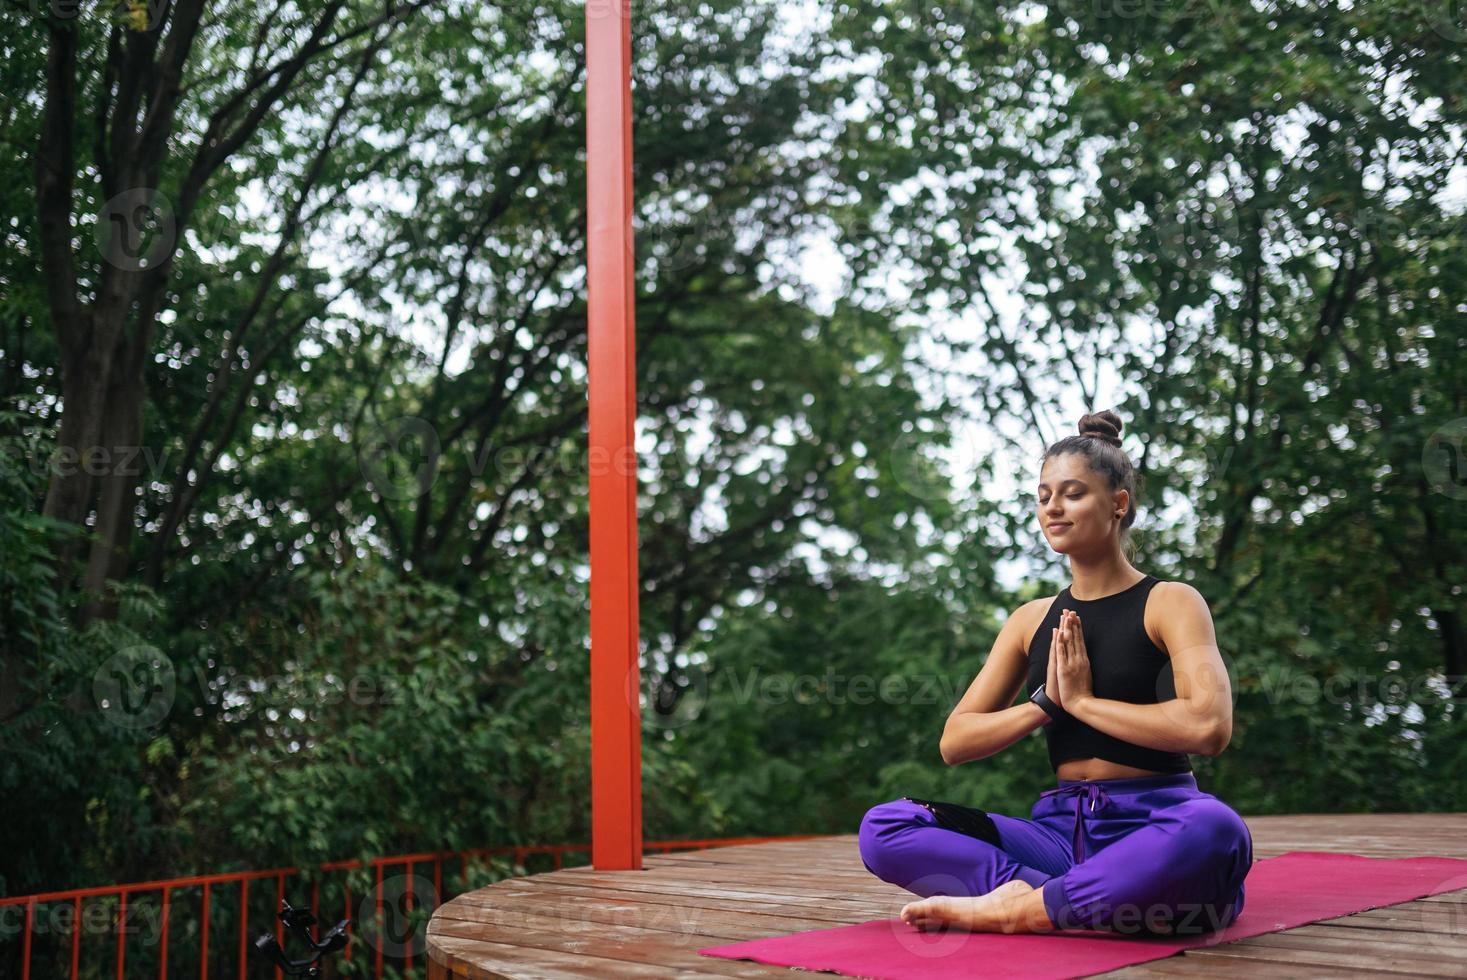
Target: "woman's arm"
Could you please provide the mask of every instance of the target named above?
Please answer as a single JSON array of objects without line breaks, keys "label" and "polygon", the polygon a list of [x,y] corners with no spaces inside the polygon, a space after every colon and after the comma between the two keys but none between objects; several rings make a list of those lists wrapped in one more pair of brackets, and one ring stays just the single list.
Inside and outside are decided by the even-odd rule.
[{"label": "woman's arm", "polygon": [[1189,584],[1172,582],[1156,586],[1163,589],[1160,631],[1171,661],[1177,698],[1156,704],[1135,704],[1088,695],[1064,700],[1063,707],[1085,724],[1114,737],[1149,748],[1215,756],[1227,746],[1232,733],[1232,699],[1230,682],[1217,645],[1210,610],[1200,593]]},{"label": "woman's arm", "polygon": [[1043,709],[1032,703],[1012,704],[1023,684],[1028,668],[1028,653],[1024,646],[1024,639],[1036,605],[1044,600],[1036,600],[1021,607],[1008,617],[980,671],[947,720],[940,742],[940,753],[946,764],[955,765],[991,756],[1017,741],[1050,719]]},{"label": "woman's arm", "polygon": [[967,712],[950,716],[939,747],[944,761],[949,765],[958,765],[993,755],[1019,740],[1035,729],[1051,721],[1049,715],[1035,703],[1027,701],[998,711],[981,713]]}]

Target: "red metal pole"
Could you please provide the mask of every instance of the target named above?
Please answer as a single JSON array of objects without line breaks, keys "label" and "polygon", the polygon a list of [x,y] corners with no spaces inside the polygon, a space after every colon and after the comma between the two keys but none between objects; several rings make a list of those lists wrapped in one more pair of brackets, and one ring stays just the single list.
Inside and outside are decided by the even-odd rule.
[{"label": "red metal pole", "polygon": [[[409,916],[413,908],[413,879],[414,863],[411,859],[406,862],[406,870],[407,884],[405,898],[405,906]],[[413,932],[409,930],[407,938],[406,959],[407,972],[411,977],[413,970],[412,966],[413,960]]]},{"label": "red metal pole", "polygon": [[77,980],[79,973],[79,941],[81,933],[82,898],[78,895],[73,904],[74,916],[71,949],[71,964],[70,973],[72,980]]},{"label": "red metal pole", "polygon": [[375,911],[376,932],[374,980],[381,980],[383,969],[384,943],[383,882],[383,867],[382,863],[376,863]]},{"label": "red metal pole", "polygon": [[168,969],[168,941],[169,937],[170,889],[164,888],[162,892],[161,939],[159,974],[160,980],[166,980]]},{"label": "red metal pole", "polygon": [[587,85],[588,344],[591,688],[592,864],[597,870],[637,870],[642,868],[638,574],[636,517],[634,252],[631,219],[633,210],[629,0],[588,0],[586,18]]},{"label": "red metal pole", "polygon": [[[351,894],[348,880],[344,878],[343,884],[344,896],[344,904],[343,919],[353,919],[351,905]],[[351,959],[352,926],[349,922],[346,931],[347,942],[343,951],[344,960],[349,964]]]},{"label": "red metal pole", "polygon": [[[277,877],[276,903],[274,911],[278,913],[281,909],[284,898],[284,873]],[[283,947],[284,942],[283,927],[283,922],[276,914],[275,919],[275,929],[277,942]],[[283,971],[277,966],[274,972],[275,980],[283,980]]]},{"label": "red metal pole", "polygon": [[29,980],[31,955],[32,935],[34,912],[34,900],[27,903],[26,907],[24,925],[23,952],[22,975],[23,980]]},{"label": "red metal pole", "polygon": [[208,951],[210,924],[210,909],[211,887],[209,882],[205,882],[203,886],[202,907],[200,975],[201,980],[207,980],[208,972]]},{"label": "red metal pole", "polygon": [[116,949],[116,980],[123,980],[124,976],[125,948],[124,942],[125,938],[125,923],[127,912],[127,892],[123,891],[120,895],[118,918],[118,931]]},{"label": "red metal pole", "polygon": [[247,908],[249,884],[249,879],[241,879],[240,911],[239,916],[239,939],[238,972],[239,980],[245,980],[246,973],[247,927]]}]

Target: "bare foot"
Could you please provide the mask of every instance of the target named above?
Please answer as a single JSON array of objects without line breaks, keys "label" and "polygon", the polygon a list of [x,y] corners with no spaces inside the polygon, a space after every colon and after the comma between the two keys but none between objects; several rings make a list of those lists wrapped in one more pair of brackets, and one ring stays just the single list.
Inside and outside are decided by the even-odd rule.
[{"label": "bare foot", "polygon": [[923,931],[946,927],[978,932],[1049,932],[1055,929],[1043,907],[1042,892],[1020,879],[1014,879],[981,896],[934,896],[905,905],[901,911],[902,921]]}]

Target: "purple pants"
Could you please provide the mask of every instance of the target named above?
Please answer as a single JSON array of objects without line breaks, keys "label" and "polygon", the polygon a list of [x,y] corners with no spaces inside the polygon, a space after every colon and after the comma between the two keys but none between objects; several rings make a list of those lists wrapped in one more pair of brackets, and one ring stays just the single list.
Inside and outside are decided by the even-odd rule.
[{"label": "purple pants", "polygon": [[1026,820],[951,803],[904,798],[875,806],[866,813],[859,831],[859,850],[868,871],[919,895],[983,895],[1016,877],[1043,891],[1044,907],[1055,927],[1182,935],[1204,933],[1227,926],[1243,911],[1244,882],[1253,861],[1251,833],[1243,819],[1220,799],[1199,789],[1192,773],[1103,780],[1059,780],[1056,788],[1043,792]]}]

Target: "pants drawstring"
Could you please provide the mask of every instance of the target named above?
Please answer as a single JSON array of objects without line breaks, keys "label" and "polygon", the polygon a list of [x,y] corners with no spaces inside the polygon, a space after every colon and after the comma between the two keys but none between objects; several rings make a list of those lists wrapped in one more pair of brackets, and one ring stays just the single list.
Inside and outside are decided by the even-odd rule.
[{"label": "pants drawstring", "polygon": [[1088,800],[1088,808],[1092,813],[1096,808],[1097,802],[1103,808],[1109,802],[1109,797],[1104,788],[1097,782],[1087,781],[1044,791],[1040,794],[1040,798],[1069,795],[1075,795],[1075,822],[1072,840],[1072,850],[1075,863],[1081,863],[1084,859],[1083,834],[1083,819],[1084,805]]}]

